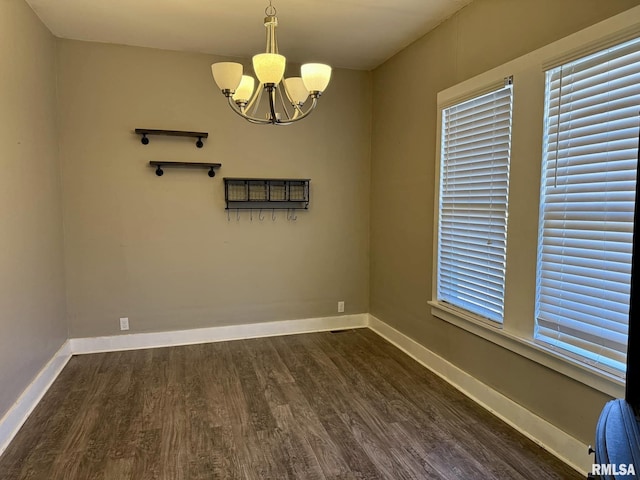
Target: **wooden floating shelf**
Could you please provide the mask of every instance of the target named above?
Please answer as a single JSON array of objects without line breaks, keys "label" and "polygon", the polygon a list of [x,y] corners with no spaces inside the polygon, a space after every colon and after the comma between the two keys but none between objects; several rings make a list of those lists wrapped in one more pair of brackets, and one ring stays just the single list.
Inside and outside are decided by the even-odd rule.
[{"label": "wooden floating shelf", "polygon": [[221,163],[212,163],[190,162],[166,161],[150,161],[149,165],[157,168],[155,172],[157,176],[162,176],[164,172],[162,167],[179,168],[197,168],[208,169],[208,177],[214,177],[215,173],[214,169],[221,167]]},{"label": "wooden floating shelf", "polygon": [[204,144],[203,145],[202,138],[208,138],[208,132],[200,132],[184,131],[170,130],[148,129],[142,129],[136,128],[134,133],[142,135],[141,142],[144,145],[150,144],[147,135],[177,136],[181,137],[185,137],[198,138],[196,145],[198,148],[202,148]]}]

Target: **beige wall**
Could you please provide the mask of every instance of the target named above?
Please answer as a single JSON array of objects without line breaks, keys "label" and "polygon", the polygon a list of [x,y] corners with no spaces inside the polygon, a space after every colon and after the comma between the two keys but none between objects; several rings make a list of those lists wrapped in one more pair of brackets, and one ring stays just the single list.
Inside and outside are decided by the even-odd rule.
[{"label": "beige wall", "polygon": [[[211,78],[210,64],[220,59],[207,55],[62,40],[58,42],[59,64],[59,110],[68,305],[71,337],[119,334],[118,317],[128,316],[132,332],[157,331],[337,315],[337,301],[346,301],[346,314],[368,312],[370,147],[371,96],[370,73],[338,69],[316,112],[303,122],[287,127],[253,126],[232,113]],[[287,221],[285,212],[277,212],[275,223],[267,211],[262,222],[257,212],[226,216],[223,177],[311,178],[311,203],[308,211],[298,211],[296,222]],[[151,128],[210,132],[203,149],[197,149],[191,139],[152,137],[149,146],[141,145],[139,136],[132,133],[135,128]],[[167,169],[160,179],[148,165],[149,160],[167,160],[223,163],[214,180],[201,170]]]},{"label": "beige wall", "polygon": [[[437,108],[436,97],[437,92],[640,3],[636,0],[610,2],[575,0],[476,0],[429,34],[398,54],[374,71],[373,92],[370,313],[392,325],[467,372],[585,443],[592,442],[597,416],[607,396],[449,324],[431,316],[427,301],[431,299],[433,259],[433,214]],[[509,221],[509,238],[531,237],[530,231],[514,232],[522,223]],[[408,100],[406,92],[415,92]]]},{"label": "beige wall", "polygon": [[55,40],[24,1],[0,0],[0,167],[0,419],[66,339],[64,280],[62,250],[62,223],[59,184],[56,118]]}]

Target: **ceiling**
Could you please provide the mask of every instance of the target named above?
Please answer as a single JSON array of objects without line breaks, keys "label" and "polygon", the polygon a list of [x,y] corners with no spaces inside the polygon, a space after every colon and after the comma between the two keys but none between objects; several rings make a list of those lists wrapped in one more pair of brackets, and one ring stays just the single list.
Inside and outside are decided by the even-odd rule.
[{"label": "ceiling", "polygon": [[[26,0],[54,35],[64,38],[186,51],[191,51],[246,58],[265,50],[265,36],[263,24],[264,12],[269,0]],[[377,66],[433,28],[472,0],[280,0],[271,0],[278,11],[278,36],[280,52],[295,63],[324,62],[336,67],[368,70]]]}]

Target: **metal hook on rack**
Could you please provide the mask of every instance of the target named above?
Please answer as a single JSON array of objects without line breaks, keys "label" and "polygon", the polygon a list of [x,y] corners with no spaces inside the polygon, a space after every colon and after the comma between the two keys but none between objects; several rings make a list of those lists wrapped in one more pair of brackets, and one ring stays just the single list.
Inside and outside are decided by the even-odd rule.
[{"label": "metal hook on rack", "polygon": [[227,208],[227,210],[226,208],[227,212],[228,222],[230,222],[230,209]]},{"label": "metal hook on rack", "polygon": [[276,221],[275,209],[272,209],[272,221],[276,222],[274,221]]},{"label": "metal hook on rack", "polygon": [[236,209],[236,219],[239,223],[240,219],[240,210],[238,209]]},{"label": "metal hook on rack", "polygon": [[262,212],[262,209],[259,210],[259,215],[258,217],[260,221],[263,221],[264,220],[264,216]]},{"label": "metal hook on rack", "polygon": [[253,222],[253,209],[250,209],[250,221]]}]

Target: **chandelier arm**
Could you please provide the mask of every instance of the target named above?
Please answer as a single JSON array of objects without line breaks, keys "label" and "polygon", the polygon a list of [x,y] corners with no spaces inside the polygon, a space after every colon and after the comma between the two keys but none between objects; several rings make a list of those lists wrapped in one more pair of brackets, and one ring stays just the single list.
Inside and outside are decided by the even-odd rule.
[{"label": "chandelier arm", "polygon": [[282,106],[283,110],[288,120],[292,120],[290,119],[292,118],[286,106],[284,98],[284,96],[281,91],[279,96]]},{"label": "chandelier arm", "polygon": [[249,115],[244,111],[245,109],[240,108],[233,100],[230,96],[227,97],[229,105],[234,112],[238,115],[251,123],[258,124],[266,125],[271,123],[269,120],[257,118]]},{"label": "chandelier arm", "polygon": [[273,124],[275,125],[280,125],[282,126],[289,125],[305,118],[314,110],[317,105],[317,97],[312,97],[312,103],[307,111],[298,116],[294,116],[293,118],[288,121],[284,122],[277,122]]},{"label": "chandelier arm", "polygon": [[295,104],[294,107],[294,114],[293,118],[294,120],[298,118],[300,115],[304,115],[305,111],[302,109],[302,105]]},{"label": "chandelier arm", "polygon": [[277,123],[278,120],[277,117],[275,109],[275,96],[276,92],[275,87],[274,85],[270,85],[267,87],[267,91],[269,99],[269,104],[271,119],[271,123]]},{"label": "chandelier arm", "polygon": [[278,120],[274,122],[268,119],[261,119],[249,115],[234,102],[231,97],[228,97],[228,102],[232,110],[238,115],[249,122],[253,124],[267,125],[270,124],[284,126],[289,125],[305,118],[314,110],[317,105],[317,97],[312,97],[312,102],[308,110],[304,112],[300,115],[283,122]]},{"label": "chandelier arm", "polygon": [[[283,107],[287,113],[287,117],[290,119],[294,119],[298,117],[298,115],[302,115],[304,112],[299,104],[295,103],[292,99],[289,90],[285,81],[283,81],[282,84],[284,86],[284,90],[287,98],[294,109],[294,113],[293,118],[289,115],[287,110],[284,106],[284,98],[283,101]],[[285,96],[281,95],[281,99]]]},{"label": "chandelier arm", "polygon": [[251,114],[255,116],[262,95],[263,89],[263,84],[259,83],[257,88],[251,98],[246,107],[247,110],[251,110],[252,107],[253,109],[253,113]]},{"label": "chandelier arm", "polygon": [[294,119],[297,115],[296,109],[296,105],[292,100],[287,85],[287,83],[284,79],[281,83],[284,89],[284,94],[281,94],[281,98],[284,110],[288,119],[292,118],[289,114],[288,110],[285,106],[284,97],[288,99],[290,104],[294,107]]}]

